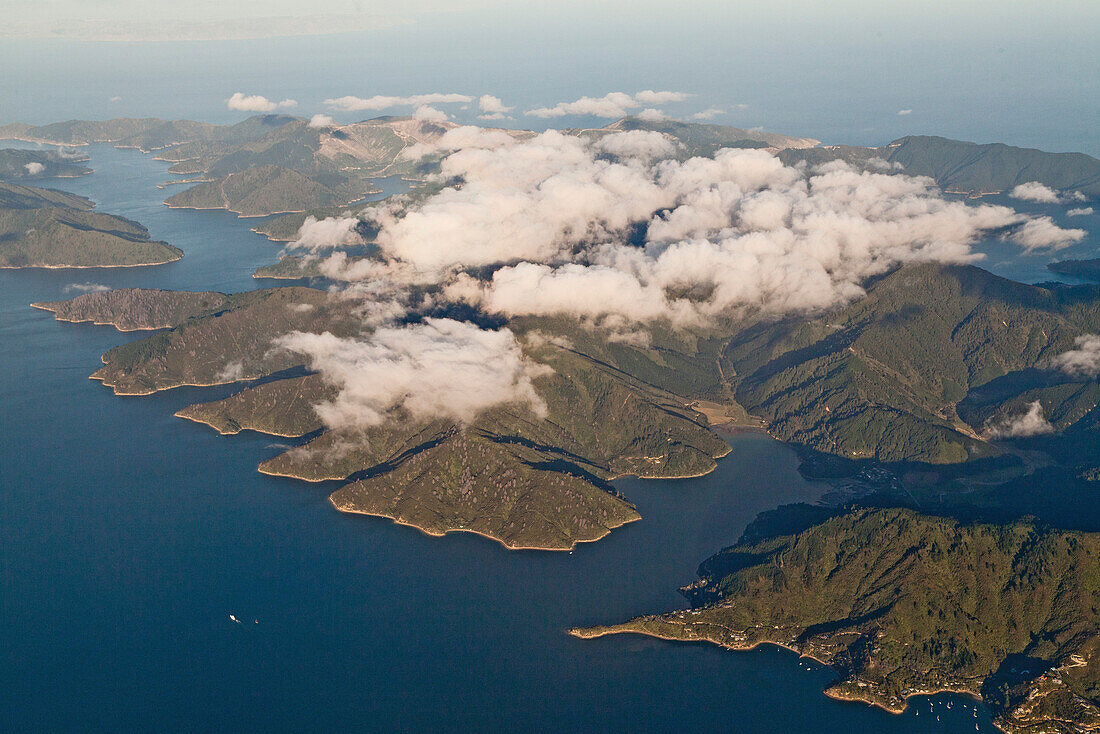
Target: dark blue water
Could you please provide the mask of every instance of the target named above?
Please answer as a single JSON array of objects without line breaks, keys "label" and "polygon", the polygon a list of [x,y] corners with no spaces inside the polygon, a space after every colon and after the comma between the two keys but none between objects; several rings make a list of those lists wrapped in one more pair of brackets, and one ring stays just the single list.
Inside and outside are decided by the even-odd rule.
[{"label": "dark blue water", "polygon": [[223,438],[205,427],[171,417],[175,409],[219,393],[186,387],[144,398],[119,398],[88,378],[106,349],[139,336],[81,324],[59,324],[27,303],[65,297],[68,284],[92,280],[106,285],[231,290],[256,287],[250,272],[273,259],[279,247],[248,231],[254,222],[223,213],[171,210],[160,205],[165,166],[133,151],[91,148],[94,175],[55,184],[94,197],[103,209],[134,217],[187,253],[181,262],[159,267],[105,271],[0,271],[0,731],[54,731],[595,731],[912,732],[992,730],[986,711],[958,698],[921,699],[901,717],[823,697],[830,671],[774,648],[742,653],[628,636],[581,642],[564,634],[566,628],[684,606],[675,588],[691,580],[697,563],[734,540],[758,512],[786,502],[815,500],[824,489],[799,477],[793,453],[763,435],[731,437],[734,451],[710,477],[674,482],[620,481],[645,518],[573,553],[510,552],[482,537],[454,534],[438,540],[381,519],[340,515],[325,500],[332,487],[261,476],[254,466],[281,450],[272,438],[252,433]]}]

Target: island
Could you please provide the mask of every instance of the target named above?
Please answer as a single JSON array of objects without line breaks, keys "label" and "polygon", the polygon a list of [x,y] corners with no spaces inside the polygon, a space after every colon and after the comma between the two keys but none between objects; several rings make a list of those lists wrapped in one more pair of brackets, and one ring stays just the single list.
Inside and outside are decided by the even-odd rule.
[{"label": "island", "polygon": [[63,192],[0,182],[0,268],[86,268],[129,267],[169,263],[182,258],[182,252],[169,244],[152,240],[147,230],[136,222],[119,216],[93,211],[94,204],[86,198]]}]

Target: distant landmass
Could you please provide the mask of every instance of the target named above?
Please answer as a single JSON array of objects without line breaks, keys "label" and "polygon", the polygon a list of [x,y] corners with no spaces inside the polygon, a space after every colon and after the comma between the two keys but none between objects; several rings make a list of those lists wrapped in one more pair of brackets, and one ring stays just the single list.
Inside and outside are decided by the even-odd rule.
[{"label": "distant landmass", "polygon": [[814,164],[837,160],[888,171],[893,167],[900,173],[932,177],[946,192],[973,195],[1005,193],[1022,183],[1038,182],[1056,190],[1079,193],[1091,199],[1100,198],[1100,161],[1083,153],[1051,153],[1029,148],[1020,148],[999,143],[979,144],[932,136],[906,136],[883,147],[829,146],[807,150],[780,150],[779,157],[787,163],[803,161]]},{"label": "distant landmass", "polygon": [[820,144],[819,140],[791,136],[757,130],[752,130],[720,125],[684,122],[675,120],[646,120],[636,117],[627,117],[599,129],[576,131],[583,135],[599,138],[611,134],[636,130],[656,132],[675,140],[681,146],[679,155],[683,157],[697,156],[710,157],[718,150],[724,148],[768,148],[774,150],[795,150],[808,149]]},{"label": "distant landmass", "polygon": [[180,250],[165,243],[152,241],[147,230],[136,222],[117,216],[93,211],[93,203],[86,198],[54,190],[0,183],[0,267],[9,268],[35,267],[118,267],[161,264],[177,260],[183,255]]},{"label": "distant landmass", "polygon": [[705,641],[742,651],[766,642],[784,646],[833,666],[841,677],[826,690],[831,697],[869,702],[892,711],[903,711],[908,697],[950,690],[979,697],[993,710],[996,725],[1012,734],[1040,731],[1067,733],[1100,730],[1100,679],[1096,662],[1100,647],[1100,534],[1056,531],[1025,522],[1003,526],[970,524],[898,510],[854,510],[831,518],[824,508],[796,507],[770,513],[748,528],[740,542],[705,561],[699,568],[699,580],[684,589],[692,610],[642,617],[616,625],[573,629],[573,635],[590,638],[619,633],[637,633],[672,640]]},{"label": "distant landmass", "polygon": [[[403,152],[418,144],[431,144],[457,124],[388,116],[340,126],[311,126],[307,120],[286,115],[258,115],[234,125],[216,125],[185,120],[169,121],[151,118],[61,122],[39,127],[18,123],[0,127],[0,136],[59,145],[84,145],[101,142],[157,153],[158,158],[174,162],[170,172],[185,177],[168,183],[193,185],[168,197],[165,203],[173,207],[229,210],[244,216],[263,216],[279,213],[310,213],[319,216],[379,191],[371,179],[392,174],[419,180],[438,168],[439,153],[405,159]],[[677,157],[709,156],[721,148],[769,148],[786,163],[804,162],[818,164],[839,159],[864,167],[929,176],[948,192],[975,195],[1006,192],[1018,184],[1033,182],[1091,198],[1100,197],[1100,161],[1080,153],[1052,153],[998,144],[982,145],[929,136],[909,136],[882,147],[820,146],[817,140],[717,125],[628,117],[601,128],[566,131],[591,138],[635,130],[656,132],[677,143]],[[292,240],[291,218],[270,226],[272,239]],[[529,131],[505,131],[519,138],[534,135]]]},{"label": "distant landmass", "polygon": [[6,148],[0,150],[0,180],[14,182],[51,178],[70,178],[92,173],[91,169],[85,165],[89,160],[86,155],[52,150],[31,150]]},{"label": "distant landmass", "polygon": [[1053,272],[1080,278],[1100,281],[1100,258],[1095,259],[1075,260],[1069,260],[1049,263],[1047,267]]}]

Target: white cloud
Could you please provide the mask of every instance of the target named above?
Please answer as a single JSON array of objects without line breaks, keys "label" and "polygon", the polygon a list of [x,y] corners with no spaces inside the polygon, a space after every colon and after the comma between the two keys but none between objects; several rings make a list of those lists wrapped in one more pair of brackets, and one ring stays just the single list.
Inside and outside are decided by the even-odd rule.
[{"label": "white cloud", "polygon": [[45,165],[37,161],[33,161],[23,165],[28,175],[35,176],[41,174],[45,169]]},{"label": "white cloud", "polygon": [[1048,249],[1055,250],[1063,248],[1075,242],[1082,240],[1088,233],[1082,229],[1064,229],[1056,225],[1049,215],[1028,220],[1007,238],[1020,245],[1027,251]]},{"label": "white cloud", "polygon": [[612,92],[597,98],[586,96],[571,102],[561,102],[552,107],[545,107],[529,110],[524,114],[543,118],[560,117],[568,115],[589,116],[608,118],[618,118],[626,116],[639,107],[683,100],[690,96],[681,92],[645,90],[634,95],[621,92]]},{"label": "white cloud", "polygon": [[436,122],[444,122],[448,120],[447,113],[437,108],[426,105],[423,105],[415,109],[412,116],[418,119]]},{"label": "white cloud", "polygon": [[427,155],[442,151],[451,152],[462,149],[480,149],[500,147],[515,142],[515,138],[507,132],[475,126],[459,126],[450,129],[434,141],[415,144],[404,149],[399,157],[408,160],[417,160]]},{"label": "white cloud", "polygon": [[898,116],[907,116],[912,114],[913,110],[911,109],[900,109],[897,113]]},{"label": "white cloud", "polygon": [[[339,293],[373,335],[346,339],[327,334],[291,334],[279,344],[307,355],[311,365],[339,390],[337,399],[318,408],[325,423],[336,430],[375,425],[393,414],[472,421],[485,408],[512,401],[540,407],[531,381],[535,373],[509,329],[493,331],[446,319],[428,319],[419,325],[397,325],[397,319],[425,304],[468,303],[504,317],[564,314],[604,327],[616,339],[645,343],[636,325],[656,321],[705,326],[722,317],[750,312],[777,315],[831,308],[860,297],[865,279],[910,262],[967,262],[977,258],[970,245],[988,233],[1033,221],[1007,207],[944,200],[932,179],[857,170],[839,161],[810,170],[790,167],[765,150],[721,150],[711,158],[674,159],[674,142],[656,132],[634,131],[589,138],[552,131],[536,135],[456,126],[419,152],[449,153],[440,161],[439,190],[422,198],[385,201],[367,206],[355,216],[306,220],[293,246],[313,254],[354,241],[360,218],[378,229],[375,253],[357,259],[338,251],[319,263],[322,273],[344,282]],[[1024,416],[990,428],[1005,436],[1042,429],[1041,405],[1036,419]]]},{"label": "white cloud", "polygon": [[[976,258],[969,245],[985,233],[1018,224],[1026,219],[1007,207],[945,201],[930,179],[858,171],[838,162],[806,174],[762,150],[723,150],[710,159],[667,160],[670,142],[658,134],[633,131],[590,140],[553,131],[519,141],[501,132],[457,128],[446,135],[469,142],[441,161],[442,180],[460,180],[406,210],[379,203],[360,214],[379,228],[377,257],[340,265],[344,277],[442,285],[448,297],[469,302],[504,315],[570,313],[596,319],[634,322],[665,318],[681,323],[705,323],[721,314],[746,308],[776,313],[827,308],[859,297],[864,279],[904,263],[924,261],[965,262]],[[463,270],[486,267],[496,272],[474,279]],[[627,242],[640,230],[645,242]]]},{"label": "white cloud", "polygon": [[675,141],[657,131],[633,130],[605,136],[593,145],[594,149],[609,153],[616,156],[649,159],[670,157],[676,152],[676,145]]},{"label": "white cloud", "polygon": [[668,115],[660,109],[652,108],[647,108],[637,113],[637,117],[642,120],[654,122],[663,121],[669,119]]},{"label": "white cloud", "polygon": [[277,346],[308,356],[310,366],[340,391],[334,400],[316,406],[317,413],[328,427],[343,430],[379,425],[398,410],[416,420],[445,418],[468,423],[487,409],[503,403],[524,403],[540,414],[546,411],[533,386],[531,378],[546,369],[527,360],[510,329],[484,330],[472,324],[446,319],[427,319],[421,324],[378,328],[369,338],[339,338],[329,333],[315,334],[296,332],[277,339]]},{"label": "white cloud", "polygon": [[1068,210],[1067,213],[1068,216],[1083,216],[1092,215],[1094,211],[1093,207],[1081,207],[1079,208],[1073,208]]},{"label": "white cloud", "polygon": [[336,124],[335,120],[330,116],[323,114],[316,114],[311,117],[308,127],[313,128],[321,128],[334,127]]},{"label": "white cloud", "polygon": [[279,109],[285,109],[297,107],[298,102],[292,99],[287,99],[277,102],[272,101],[261,95],[246,95],[240,92],[236,92],[230,98],[226,100],[228,109],[237,111],[254,112],[273,112]]},{"label": "white cloud", "polygon": [[692,115],[692,119],[699,120],[710,120],[725,113],[725,110],[715,107],[709,107]]},{"label": "white cloud", "polygon": [[1039,182],[1032,181],[1018,185],[1011,190],[1009,194],[1011,197],[1022,200],[1044,203],[1057,203],[1060,197],[1056,191]]},{"label": "white cloud", "polygon": [[486,120],[494,120],[505,119],[508,113],[514,109],[514,106],[505,106],[500,98],[492,95],[485,94],[478,99],[479,118]]},{"label": "white cloud", "polygon": [[215,381],[219,383],[228,383],[240,381],[245,377],[244,367],[242,361],[231,361],[221,370],[215,375]]},{"label": "white cloud", "polygon": [[76,291],[84,293],[105,292],[113,289],[109,286],[92,282],[86,282],[84,283],[71,283],[65,286],[64,291],[67,293]]},{"label": "white cloud", "polygon": [[115,96],[111,96],[108,100],[109,102],[113,103],[121,101],[122,97],[118,95],[113,95]]},{"label": "white cloud", "polygon": [[362,243],[362,239],[356,230],[360,219],[353,217],[331,217],[319,220],[311,215],[306,217],[297,234],[296,240],[289,245],[287,249],[300,249],[314,252],[321,250]]},{"label": "white cloud", "polygon": [[474,100],[472,96],[455,93],[429,93],[402,97],[398,96],[376,95],[369,98],[350,96],[324,100],[324,105],[343,111],[383,110],[395,107],[416,107],[428,105],[463,103],[469,103]]},{"label": "white cloud", "polygon": [[679,102],[687,99],[692,95],[681,92],[644,90],[633,95],[635,100],[639,105],[661,105],[674,102]]},{"label": "white cloud", "polygon": [[1027,411],[1015,416],[1005,416],[995,420],[991,418],[985,426],[985,436],[990,439],[1019,438],[1054,432],[1053,426],[1045,419],[1041,402],[1037,400],[1028,404]]},{"label": "white cloud", "polygon": [[1070,350],[1059,355],[1053,360],[1053,366],[1071,375],[1090,377],[1097,377],[1100,373],[1100,334],[1086,334],[1075,339],[1076,349]]}]

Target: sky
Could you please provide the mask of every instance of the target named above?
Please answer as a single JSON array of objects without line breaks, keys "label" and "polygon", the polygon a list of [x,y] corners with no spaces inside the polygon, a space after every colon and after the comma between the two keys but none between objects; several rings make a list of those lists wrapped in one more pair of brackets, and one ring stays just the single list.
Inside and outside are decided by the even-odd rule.
[{"label": "sky", "polygon": [[175,3],[116,0],[8,0],[0,11],[0,61],[9,72],[0,79],[0,109],[5,119],[41,123],[62,119],[131,116],[185,117],[232,123],[247,114],[225,104],[234,93],[297,101],[296,114],[334,113],[323,101],[340,97],[437,93],[492,94],[520,112],[499,125],[537,128],[600,122],[586,117],[541,119],[521,113],[581,97],[654,89],[683,91],[692,97],[665,110],[681,117],[716,108],[715,122],[813,137],[829,143],[882,144],[908,133],[938,134],[981,142],[1000,141],[1052,150],[1079,150],[1100,156],[1100,75],[1092,73],[1100,59],[1095,39],[1100,26],[1100,2],[968,2],[884,3],[849,0],[836,2],[498,2],[319,0],[306,5],[291,0]]}]

